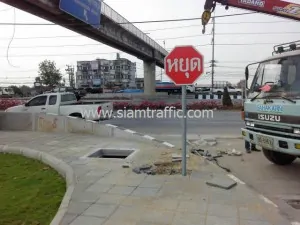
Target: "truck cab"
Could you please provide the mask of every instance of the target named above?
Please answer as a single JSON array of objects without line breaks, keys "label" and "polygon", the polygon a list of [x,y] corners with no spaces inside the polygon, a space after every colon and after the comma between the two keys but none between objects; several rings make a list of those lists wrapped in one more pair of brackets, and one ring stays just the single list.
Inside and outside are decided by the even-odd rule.
[{"label": "truck cab", "polygon": [[[287,165],[291,163],[300,156],[300,41],[296,42],[274,46],[273,56],[259,62],[250,64],[246,67],[245,73],[246,77],[246,85],[247,95],[244,101],[243,118],[245,122],[245,127],[241,129],[245,142],[261,147],[265,157],[274,164],[281,165]],[[259,64],[252,82],[248,88],[249,72],[248,67],[255,64]]]}]

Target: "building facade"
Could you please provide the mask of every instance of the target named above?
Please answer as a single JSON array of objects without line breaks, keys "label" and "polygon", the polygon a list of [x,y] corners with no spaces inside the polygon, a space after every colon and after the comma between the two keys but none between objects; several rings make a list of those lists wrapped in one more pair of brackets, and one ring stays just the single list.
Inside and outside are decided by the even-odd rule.
[{"label": "building facade", "polygon": [[119,54],[117,54],[117,58],[114,60],[101,59],[97,59],[92,61],[78,61],[77,64],[76,81],[76,85],[78,88],[83,87],[98,87],[119,86],[123,88],[136,87],[135,81],[136,75],[136,64],[125,58],[120,58]]}]

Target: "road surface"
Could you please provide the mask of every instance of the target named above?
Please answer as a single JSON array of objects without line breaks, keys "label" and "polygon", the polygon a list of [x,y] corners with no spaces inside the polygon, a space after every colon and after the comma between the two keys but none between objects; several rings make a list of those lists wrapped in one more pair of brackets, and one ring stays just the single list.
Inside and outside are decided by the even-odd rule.
[{"label": "road surface", "polygon": [[[194,116],[194,118],[187,118],[187,130],[189,135],[216,134],[231,135],[240,135],[241,131],[239,129],[243,127],[244,123],[240,118],[240,112],[234,111],[219,111],[215,110],[212,114],[211,112],[203,113],[200,117],[200,114]],[[146,117],[133,118],[128,115],[127,118],[119,118],[121,117],[106,121],[104,123],[112,124],[118,126],[126,128],[150,135],[157,136],[164,135],[167,137],[177,137],[181,135],[182,131],[182,119],[172,114],[168,114],[167,118],[162,118],[162,115],[159,115],[155,118],[144,118]]]}]

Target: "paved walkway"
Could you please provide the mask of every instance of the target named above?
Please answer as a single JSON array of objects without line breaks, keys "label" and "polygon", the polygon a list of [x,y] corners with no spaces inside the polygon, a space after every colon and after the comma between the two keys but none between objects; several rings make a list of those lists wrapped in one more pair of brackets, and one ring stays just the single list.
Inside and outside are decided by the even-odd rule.
[{"label": "paved walkway", "polygon": [[127,140],[103,138],[91,136],[71,134],[55,134],[24,132],[0,132],[0,143],[29,148],[46,152],[70,164],[78,177],[78,182],[72,197],[68,212],[65,216],[62,225],[196,225],[286,225],[291,223],[282,218],[274,206],[263,201],[257,193],[253,192],[244,185],[240,184],[230,190],[224,190],[207,186],[205,182],[213,176],[226,176],[218,168],[204,162],[201,166],[201,171],[194,173],[189,177],[183,177],[179,175],[165,176],[150,176],[133,174],[131,170],[122,168],[123,161],[116,159],[87,159],[81,158],[93,150],[101,148],[134,148],[142,150],[136,156],[137,160],[145,161],[157,157],[162,149],[146,142],[131,142]]}]

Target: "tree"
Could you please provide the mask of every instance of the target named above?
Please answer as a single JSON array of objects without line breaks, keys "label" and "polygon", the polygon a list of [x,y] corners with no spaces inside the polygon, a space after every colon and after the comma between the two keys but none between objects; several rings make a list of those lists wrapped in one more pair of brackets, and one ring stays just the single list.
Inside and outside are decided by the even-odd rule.
[{"label": "tree", "polygon": [[237,83],[237,87],[243,89],[244,89],[245,85],[245,80],[241,80]]},{"label": "tree", "polygon": [[39,64],[39,76],[43,84],[48,85],[46,86],[54,87],[55,85],[59,85],[61,80],[62,80],[62,75],[59,69],[56,68],[56,65],[54,61],[46,60],[45,60]]},{"label": "tree", "polygon": [[227,87],[224,88],[224,89],[222,101],[223,106],[233,106],[233,104],[229,93]]},{"label": "tree", "polygon": [[13,89],[15,95],[20,96],[21,96],[22,98],[23,94],[20,88],[14,85],[10,86],[9,87]]}]

